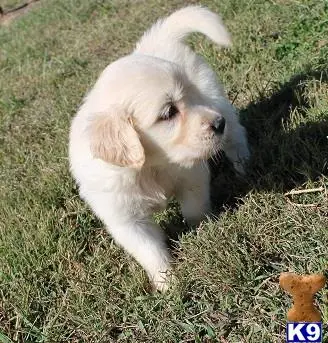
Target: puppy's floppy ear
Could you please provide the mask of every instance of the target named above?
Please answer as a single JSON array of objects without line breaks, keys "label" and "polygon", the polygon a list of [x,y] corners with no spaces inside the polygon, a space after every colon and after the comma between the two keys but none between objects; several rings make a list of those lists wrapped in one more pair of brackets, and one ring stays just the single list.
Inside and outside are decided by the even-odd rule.
[{"label": "puppy's floppy ear", "polygon": [[99,158],[105,161],[118,166],[137,168],[141,168],[145,161],[145,154],[137,132],[135,130],[131,119],[123,113],[114,113],[114,111],[110,111],[110,113],[95,114],[94,118],[92,118],[89,127],[89,132],[91,140],[91,151],[94,157]]}]

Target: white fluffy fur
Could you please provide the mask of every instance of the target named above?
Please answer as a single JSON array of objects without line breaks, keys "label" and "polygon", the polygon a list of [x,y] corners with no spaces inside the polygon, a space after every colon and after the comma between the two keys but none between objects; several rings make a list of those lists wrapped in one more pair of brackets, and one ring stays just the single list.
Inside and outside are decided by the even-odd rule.
[{"label": "white fluffy fur", "polygon": [[[195,31],[203,33],[218,44],[228,46],[230,42],[229,35],[218,16],[203,7],[191,6],[182,9],[159,21],[142,37],[133,53],[114,62],[105,69],[88,95],[72,122],[69,148],[71,171],[79,185],[81,197],[89,204],[95,213],[104,223],[114,239],[143,266],[157,290],[165,290],[168,285],[171,258],[165,243],[165,236],[160,227],[151,220],[154,211],[165,208],[169,198],[174,195],[181,204],[182,212],[187,221],[198,223],[210,209],[209,188],[209,172],[206,159],[220,150],[224,151],[239,172],[243,172],[243,163],[249,156],[245,131],[239,123],[234,109],[226,98],[221,86],[217,81],[214,73],[201,57],[196,54],[182,42],[188,34]],[[226,124],[223,134],[214,133],[212,124],[215,119],[224,117]],[[158,119],[174,103],[178,113],[170,119]]]}]

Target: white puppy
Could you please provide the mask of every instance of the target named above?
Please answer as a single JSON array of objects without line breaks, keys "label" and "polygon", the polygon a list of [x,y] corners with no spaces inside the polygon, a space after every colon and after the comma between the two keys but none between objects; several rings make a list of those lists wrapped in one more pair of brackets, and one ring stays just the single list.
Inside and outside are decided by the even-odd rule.
[{"label": "white puppy", "polygon": [[249,155],[245,130],[239,123],[234,109],[227,99],[214,73],[204,60],[182,42],[190,32],[201,32],[218,44],[226,46],[230,44],[229,35],[218,16],[203,7],[191,6],[177,11],[168,17],[159,21],[142,37],[133,53],[114,62],[105,69],[88,95],[72,122],[69,149],[71,170],[79,186],[81,196],[104,223],[114,239],[144,267],[157,290],[167,289],[171,258],[165,242],[165,236],[160,227],[153,222],[152,215],[156,210],[164,209],[173,194],[180,202],[183,216],[191,223],[198,223],[210,209],[209,186],[209,171],[206,160],[219,151],[224,151],[239,172],[243,172],[243,163]]}]

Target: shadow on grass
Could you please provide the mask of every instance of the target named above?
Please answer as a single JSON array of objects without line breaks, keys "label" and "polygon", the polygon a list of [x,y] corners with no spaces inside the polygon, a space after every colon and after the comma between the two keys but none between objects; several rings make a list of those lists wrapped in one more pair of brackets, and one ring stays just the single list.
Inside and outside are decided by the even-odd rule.
[{"label": "shadow on grass", "polygon": [[[251,103],[245,108],[240,111],[243,124],[247,130],[252,153],[252,157],[249,164],[247,177],[243,180],[237,178],[234,174],[230,165],[223,159],[219,165],[212,164],[212,201],[216,210],[220,212],[224,208],[234,208],[238,205],[239,199],[252,189],[283,192],[302,185],[308,180],[315,181],[322,175],[328,175],[328,113],[323,113],[321,122],[315,121],[301,120],[307,116],[307,111],[311,106],[306,91],[307,82],[317,80],[328,84],[328,72],[323,70],[315,70],[296,75],[270,96]],[[291,129],[293,123],[296,127]]]}]

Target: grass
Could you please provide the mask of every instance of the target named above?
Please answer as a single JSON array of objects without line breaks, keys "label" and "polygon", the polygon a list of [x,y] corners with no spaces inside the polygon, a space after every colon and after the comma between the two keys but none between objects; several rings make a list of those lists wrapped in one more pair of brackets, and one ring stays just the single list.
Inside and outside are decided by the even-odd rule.
[{"label": "grass", "polygon": [[4,11],[5,13],[7,10],[11,10],[15,8],[16,8],[24,3],[25,2],[23,2],[19,0],[2,0],[1,5],[1,7]]},{"label": "grass", "polygon": [[[189,41],[197,51],[204,55],[224,83],[230,98],[241,111],[241,117],[248,131],[253,155],[247,179],[242,182],[231,175],[231,168],[225,161],[213,167],[213,201],[219,212],[216,218],[204,222],[197,231],[183,234],[177,247],[175,271],[179,282],[165,295],[147,293],[147,278],[136,262],[115,245],[100,223],[79,199],[76,187],[68,172],[67,141],[69,124],[84,94],[107,64],[130,51],[141,34],[155,19],[187,3],[181,0],[117,1],[58,0],[45,1],[6,27],[0,28],[0,164],[0,341],[5,342],[248,342],[283,342],[287,310],[291,304],[290,297],[279,289],[278,278],[281,271],[304,273],[322,272],[327,268],[328,252],[328,202],[326,189],[328,173],[328,25],[328,5],[326,1],[204,0],[203,4],[220,13],[233,36],[234,46],[229,52],[218,49],[201,36],[194,35]],[[156,217],[158,221],[179,221],[179,210],[174,205]],[[328,321],[327,291],[320,291],[317,298],[324,322]],[[286,197],[283,192],[324,186],[324,191]]]}]

